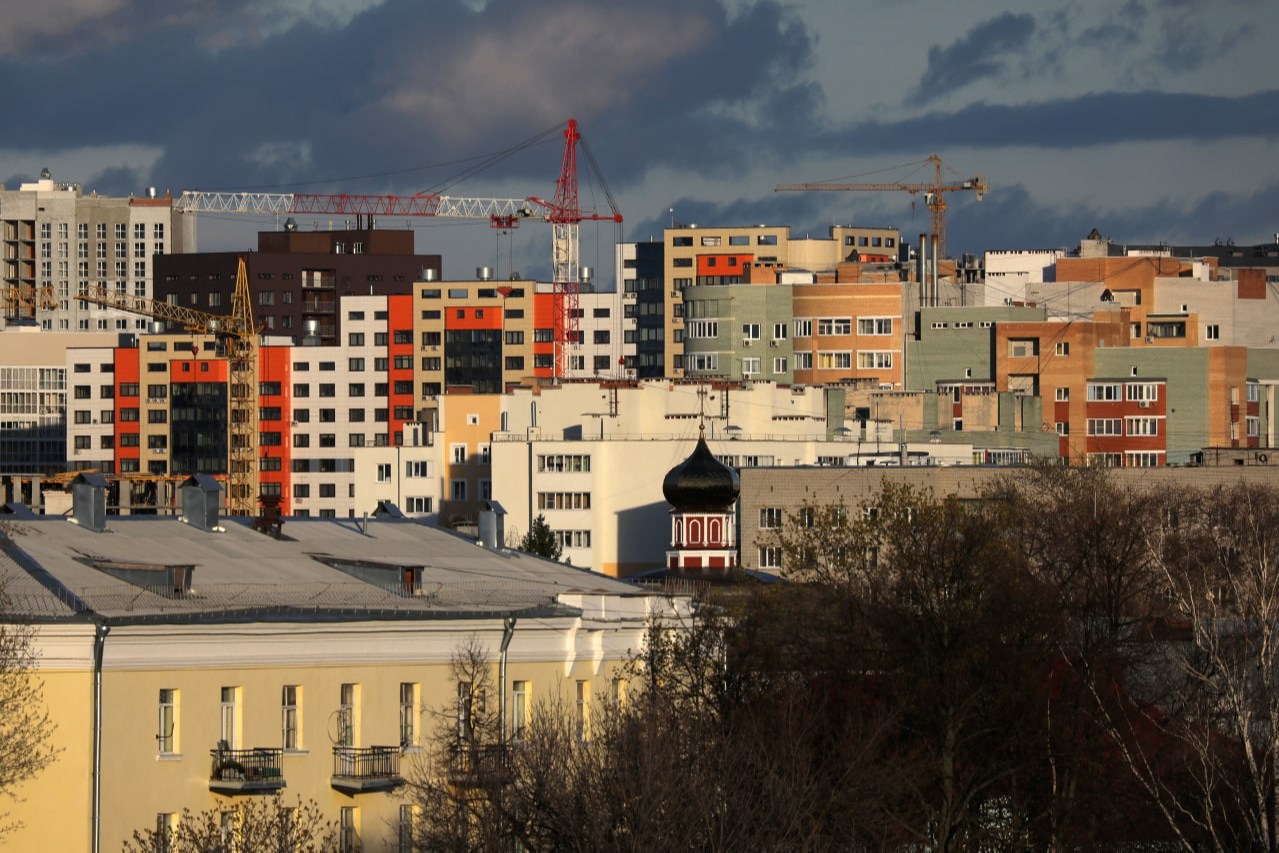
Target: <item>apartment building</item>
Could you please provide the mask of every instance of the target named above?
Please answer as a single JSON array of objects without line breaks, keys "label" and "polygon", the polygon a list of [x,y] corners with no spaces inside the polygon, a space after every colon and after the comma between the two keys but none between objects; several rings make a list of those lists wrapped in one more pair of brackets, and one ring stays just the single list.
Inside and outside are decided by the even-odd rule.
[{"label": "apartment building", "polygon": [[268,334],[291,336],[301,343],[305,337],[316,337],[321,345],[338,345],[344,338],[344,320],[338,304],[345,296],[411,294],[416,280],[439,276],[441,256],[416,254],[412,230],[340,230],[304,231],[288,228],[280,231],[259,232],[257,252],[195,253],[158,257],[155,266],[155,299],[215,314],[230,314],[239,261],[244,257],[256,323]]},{"label": "apartment building", "polygon": [[705,370],[706,360],[695,362],[700,368],[686,364],[679,333],[688,331],[684,324],[683,292],[692,286],[709,287],[763,282],[758,272],[751,274],[750,269],[762,270],[776,284],[776,277],[766,272],[772,270],[803,270],[818,274],[817,281],[835,273],[841,264],[851,262],[894,269],[891,277],[900,278],[896,268],[901,249],[897,229],[832,226],[828,238],[792,238],[789,226],[770,226],[701,228],[690,226],[665,229],[662,246],[663,316],[670,318],[663,347],[666,362],[663,375],[674,378],[685,376],[685,370]]},{"label": "apartment building", "polygon": [[69,451],[67,401],[114,380],[110,375],[102,375],[101,363],[88,361],[68,363],[66,357],[67,347],[80,344],[111,346],[119,336],[113,333],[62,333],[45,331],[34,325],[12,325],[0,332],[0,474],[52,474],[64,470]]},{"label": "apartment building", "polygon": [[[622,666],[642,648],[648,620],[688,615],[687,599],[646,595],[632,586],[412,522],[379,517],[358,524],[320,519],[289,520],[281,538],[258,533],[246,520],[187,513],[186,518],[98,517],[80,504],[75,518],[33,517],[5,527],[0,573],[11,600],[8,616],[33,625],[39,672],[61,752],[50,767],[20,788],[8,811],[21,825],[8,839],[17,850],[119,849],[135,830],[173,826],[185,811],[230,810],[249,799],[283,792],[286,802],[311,801],[341,830],[343,849],[380,853],[405,850],[414,817],[404,780],[428,768],[429,753],[446,730],[454,737],[458,688],[450,663],[463,648],[475,648],[493,665],[486,701],[503,713],[509,731],[518,731],[541,702],[583,703],[587,715],[627,677]],[[182,486],[187,510],[204,498],[200,484]],[[92,476],[75,485],[91,494],[95,486]]]},{"label": "apartment building", "polygon": [[194,222],[173,209],[171,198],[149,191],[141,197],[117,198],[84,193],[80,184],[55,182],[46,168],[37,181],[20,184],[17,190],[0,189],[0,294],[4,300],[4,324],[31,323],[47,331],[76,332],[112,332],[135,331],[146,328],[146,319],[74,299],[75,293],[97,287],[151,297],[155,259],[195,251]]},{"label": "apartment building", "polygon": [[[283,339],[267,337],[259,352],[259,473],[262,494],[279,498],[284,514],[353,517],[373,510],[381,500],[391,500],[411,515],[434,515],[442,498],[432,426],[418,424],[410,296],[347,296],[342,303],[346,340],[339,346],[294,346]],[[63,369],[71,378],[66,467],[122,475],[137,483],[201,474],[224,475],[228,466],[229,364],[211,335],[159,334],[133,336],[116,346],[67,350]],[[119,495],[121,506],[138,506],[139,494]]]}]

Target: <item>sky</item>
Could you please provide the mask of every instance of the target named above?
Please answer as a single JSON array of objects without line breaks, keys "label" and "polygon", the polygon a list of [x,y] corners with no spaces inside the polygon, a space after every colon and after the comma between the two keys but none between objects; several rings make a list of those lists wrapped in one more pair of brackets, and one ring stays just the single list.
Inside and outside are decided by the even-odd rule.
[{"label": "sky", "polygon": [[[903,192],[776,193],[776,183],[928,181],[927,156],[939,154],[951,179],[984,175],[991,189],[980,203],[969,193],[948,193],[950,253],[1075,246],[1094,227],[1119,243],[1254,243],[1279,239],[1279,22],[1271,0],[1043,0],[1033,4],[983,0],[120,0],[8,0],[0,36],[0,85],[15,106],[0,138],[0,181],[11,189],[49,167],[55,179],[110,195],[186,189],[553,198],[563,152],[562,124],[576,118],[604,182],[579,162],[582,207],[607,213],[606,185],[624,216],[624,239],[647,240],[673,221],[706,225],[790,225],[794,236],[825,236],[830,225],[896,226],[911,241],[928,228],[923,200]],[[551,228],[536,222],[504,235],[480,220],[381,220],[382,227],[414,227],[418,252],[443,254],[445,278],[466,278],[480,265],[549,277]],[[198,248],[211,251],[248,249],[274,220],[201,214]],[[614,226],[583,225],[581,259],[612,278]],[[329,226],[313,216],[298,218],[303,229]]]}]

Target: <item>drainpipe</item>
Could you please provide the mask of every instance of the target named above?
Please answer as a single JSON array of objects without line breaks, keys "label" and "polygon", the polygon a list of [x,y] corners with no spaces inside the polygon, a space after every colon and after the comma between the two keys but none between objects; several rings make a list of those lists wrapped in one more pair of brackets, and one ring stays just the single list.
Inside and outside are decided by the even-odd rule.
[{"label": "drainpipe", "polygon": [[503,622],[503,634],[500,646],[499,685],[499,742],[505,746],[506,736],[507,654],[513,636],[517,620],[513,617],[506,617]]},{"label": "drainpipe", "polygon": [[101,756],[102,734],[102,669],[105,641],[110,629],[109,625],[98,624],[95,631],[94,646],[94,672],[93,681],[94,703],[92,810],[92,852],[99,853],[100,848],[101,798]]}]

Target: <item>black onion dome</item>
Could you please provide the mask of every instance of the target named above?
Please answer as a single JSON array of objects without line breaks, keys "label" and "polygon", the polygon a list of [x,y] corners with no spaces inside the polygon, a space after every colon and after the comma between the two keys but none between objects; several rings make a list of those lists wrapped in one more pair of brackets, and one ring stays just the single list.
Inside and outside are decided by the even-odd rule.
[{"label": "black onion dome", "polygon": [[686,460],[669,471],[663,481],[663,493],[667,501],[678,510],[720,510],[728,508],[736,501],[740,490],[740,481],[737,472],[717,460],[701,436],[693,452]]}]

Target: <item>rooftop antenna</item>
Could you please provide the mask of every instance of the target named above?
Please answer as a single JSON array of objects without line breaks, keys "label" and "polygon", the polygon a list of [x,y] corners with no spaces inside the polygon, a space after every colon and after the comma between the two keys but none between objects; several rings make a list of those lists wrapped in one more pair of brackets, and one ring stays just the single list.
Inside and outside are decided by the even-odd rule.
[{"label": "rooftop antenna", "polygon": [[705,403],[708,392],[704,384],[699,384],[697,395],[699,399],[699,438],[704,438],[705,424]]}]

